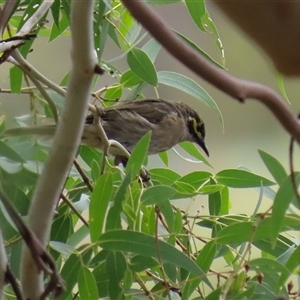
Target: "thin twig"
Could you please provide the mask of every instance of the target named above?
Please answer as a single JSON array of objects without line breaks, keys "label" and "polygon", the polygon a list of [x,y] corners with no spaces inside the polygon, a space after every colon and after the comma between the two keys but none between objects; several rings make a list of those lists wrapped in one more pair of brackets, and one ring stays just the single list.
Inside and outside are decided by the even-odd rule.
[{"label": "thin twig", "polygon": [[10,283],[13,290],[16,296],[17,300],[24,300],[24,296],[23,295],[19,284],[15,277],[11,271],[9,267],[10,266],[7,266],[6,275],[6,281]]},{"label": "thin twig", "polygon": [[23,220],[19,215],[14,208],[6,195],[2,189],[0,189],[0,197],[3,204],[8,214],[12,220],[22,236],[26,244],[30,250],[31,256],[36,265],[38,269],[43,271],[50,276],[51,288],[49,291],[49,293],[53,291],[59,293],[66,289],[63,281],[56,269],[55,263],[50,255],[46,251],[34,234],[25,224]]},{"label": "thin twig", "polygon": [[88,177],[87,177],[78,163],[76,159],[74,159],[74,165],[81,177],[84,182],[90,191],[91,192],[93,192],[93,187]]},{"label": "thin twig", "polygon": [[135,278],[137,282],[145,293],[145,294],[150,300],[154,300],[155,299],[152,294],[151,291],[149,291],[147,287],[144,283],[143,281],[138,274],[134,272],[133,275]]},{"label": "thin twig", "polygon": [[72,203],[67,197],[62,194],[61,193],[61,197],[63,200],[67,205],[84,224],[85,225],[89,228],[89,224],[88,223],[77,210]]},{"label": "thin twig", "polygon": [[159,209],[156,205],[155,209],[156,215],[155,234],[156,247],[157,257],[161,271],[163,283],[166,289],[167,293],[168,299],[171,300],[170,290],[169,288],[169,284],[165,273],[161,255],[160,250],[159,243],[158,228],[159,222],[158,224],[159,219],[158,214],[159,216]]}]

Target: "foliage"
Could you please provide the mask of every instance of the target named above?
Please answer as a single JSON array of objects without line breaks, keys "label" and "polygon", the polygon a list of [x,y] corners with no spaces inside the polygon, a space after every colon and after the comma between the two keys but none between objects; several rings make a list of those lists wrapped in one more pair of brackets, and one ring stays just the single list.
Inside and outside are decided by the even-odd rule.
[{"label": "foliage", "polygon": [[[80,162],[80,170],[73,168],[65,185],[62,198],[58,203],[50,235],[48,248],[66,284],[66,290],[60,299],[92,299],[108,297],[112,299],[193,299],[275,299],[280,296],[287,298],[297,296],[295,290],[287,284],[299,273],[300,246],[294,235],[300,232],[299,204],[292,181],[298,186],[300,181],[299,173],[289,175],[281,164],[271,155],[261,150],[259,152],[263,162],[273,176],[271,180],[243,169],[229,169],[218,172],[196,171],[184,175],[176,172],[168,164],[168,153],[159,155],[166,166],[159,168],[148,168],[153,186],[145,187],[138,179],[138,172],[142,164],[147,166],[146,153],[150,137],[145,136],[133,151],[127,166],[124,170],[117,167],[110,160],[106,165],[105,172],[101,174],[103,160],[101,152],[81,145],[76,158]],[[168,71],[156,71],[155,60],[161,49],[160,45],[141,31],[141,27],[119,1],[98,0],[96,4],[94,16],[95,46],[100,66],[115,77],[115,83],[92,93],[101,105],[112,105],[114,101],[145,97],[143,90],[149,85],[159,92],[158,85],[166,85],[191,95],[215,111],[222,125],[222,115],[216,103],[200,85],[186,76]],[[36,182],[50,151],[51,144],[33,137],[3,137],[0,143],[0,165],[1,187],[21,216],[26,217]],[[35,34],[48,36],[50,41],[68,34],[70,3],[66,1],[54,1],[47,15],[35,29]],[[21,255],[21,235],[1,205],[0,223],[10,267],[14,275],[18,280]],[[258,190],[257,205],[252,215],[230,213],[230,192],[232,188]],[[223,53],[217,30],[206,9],[204,1],[186,1],[186,7],[198,28],[212,33],[217,41],[216,46]],[[46,117],[54,117],[53,107],[33,88],[30,95],[44,108],[44,116],[38,115],[34,108],[31,114],[18,120],[21,126],[35,123]],[[178,199],[195,199],[199,195],[206,197],[209,209],[209,215],[181,211],[174,203]],[[36,9],[31,1],[19,4],[9,22],[9,30],[5,33],[14,35],[21,26],[25,15],[32,15]],[[109,39],[119,48],[122,54],[113,61],[127,60],[128,70],[121,70],[104,59],[103,53]],[[13,67],[10,72],[12,93],[22,92],[24,78],[20,69]],[[194,145],[185,142],[181,147],[196,159],[210,165]],[[59,112],[63,106],[63,100],[55,91],[46,90]],[[182,40],[199,49],[199,53],[218,66],[224,68],[186,37],[178,33]],[[272,210],[259,211],[263,196],[273,200]],[[25,58],[35,40],[29,40],[19,49]],[[5,292],[8,299],[13,299],[11,286],[7,284]],[[5,118],[3,115],[0,126],[1,134],[5,128]],[[260,250],[257,257],[253,253],[254,248]],[[48,23],[43,21],[52,17],[54,22]],[[179,1],[160,1],[169,4]],[[67,74],[62,83],[67,82]]]}]

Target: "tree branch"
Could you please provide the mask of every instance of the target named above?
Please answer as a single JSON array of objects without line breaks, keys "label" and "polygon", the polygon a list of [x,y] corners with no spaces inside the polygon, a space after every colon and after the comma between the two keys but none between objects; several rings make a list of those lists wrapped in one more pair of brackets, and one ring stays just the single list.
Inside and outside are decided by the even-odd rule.
[{"label": "tree branch", "polygon": [[[50,276],[48,293],[53,292],[56,294],[60,294],[65,288],[64,282],[57,271],[55,263],[50,255],[46,252],[45,248],[36,237],[32,231],[25,224],[22,218],[14,208],[6,195],[0,187],[0,197],[3,204],[7,212],[26,244],[29,250],[31,257],[35,264],[35,266],[39,271],[43,271]],[[13,276],[10,271],[7,265],[5,268],[6,275],[6,279],[10,281],[18,299],[22,299],[24,298]],[[2,258],[1,263],[6,262],[2,254]],[[3,241],[1,241],[1,235],[0,240],[3,246]],[[1,250],[1,243],[0,245],[0,252]]]},{"label": "tree branch", "polygon": [[210,63],[176,36],[169,28],[165,22],[156,15],[154,11],[147,6],[142,0],[122,0],[125,6],[137,21],[141,23],[146,30],[173,56],[191,70],[217,88],[241,102],[247,99],[254,99],[264,104],[275,116],[290,135],[300,144],[300,125],[297,117],[293,115],[285,101],[280,95],[270,88],[262,84],[244,80],[235,77],[218,68]]},{"label": "tree branch", "polygon": [[[43,172],[39,178],[28,216],[29,226],[44,247],[48,239],[51,225],[56,205],[62,189],[70,170],[75,155],[81,139],[85,121],[85,116],[88,105],[92,80],[97,62],[93,42],[93,1],[73,1],[71,9],[72,57],[72,67],[70,79],[67,89],[65,106],[55,135],[50,155]],[[21,274],[21,280],[24,291],[24,295],[26,299],[36,299],[42,296],[44,291],[43,280],[43,272],[40,273],[30,255],[28,248],[24,247],[23,252]]]}]

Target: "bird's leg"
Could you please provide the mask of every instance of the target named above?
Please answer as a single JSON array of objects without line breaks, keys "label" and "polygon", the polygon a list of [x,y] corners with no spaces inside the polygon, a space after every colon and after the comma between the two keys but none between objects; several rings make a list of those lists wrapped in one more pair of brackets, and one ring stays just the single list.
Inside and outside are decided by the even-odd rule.
[{"label": "bird's leg", "polygon": [[123,145],[118,142],[114,140],[109,140],[102,126],[101,121],[101,112],[100,110],[97,106],[96,109],[94,113],[94,126],[96,126],[97,132],[98,135],[102,143],[103,147],[103,159],[101,169],[101,174],[105,173],[104,172],[105,167],[106,163],[106,159],[105,158],[109,155],[109,151],[110,147],[112,147],[117,148],[120,153],[120,154],[115,156],[115,165],[122,163],[124,167],[126,166],[129,156],[130,158],[130,154],[123,146]]},{"label": "bird's leg", "polygon": [[[105,157],[108,156],[110,147],[113,147],[118,148],[119,154],[115,156],[115,160],[114,161],[115,165],[119,165],[121,162],[124,167],[126,167],[130,154],[122,144],[115,140],[109,140],[102,126],[101,121],[101,111],[98,107],[94,107],[96,108],[94,114],[94,125],[96,126],[97,132],[98,135],[102,142],[103,146],[103,159],[101,169],[101,174],[105,173],[104,172],[106,162]],[[151,178],[149,173],[144,166],[142,166],[140,172],[140,176],[141,178],[143,183],[147,186],[152,185]]]},{"label": "bird's leg", "polygon": [[100,119],[101,113],[100,109],[96,106],[95,105],[94,120],[94,126],[96,127],[97,133],[99,137],[102,142],[103,146],[103,157],[101,166],[101,170],[100,174],[103,174],[105,169],[106,161],[106,157],[108,156],[110,145],[110,143],[104,130],[101,123],[101,117]]}]

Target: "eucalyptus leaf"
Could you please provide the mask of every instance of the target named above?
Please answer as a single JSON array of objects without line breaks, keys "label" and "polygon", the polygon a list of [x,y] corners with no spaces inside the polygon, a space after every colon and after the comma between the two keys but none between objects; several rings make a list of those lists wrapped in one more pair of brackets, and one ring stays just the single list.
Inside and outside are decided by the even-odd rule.
[{"label": "eucalyptus leaf", "polygon": [[154,186],[146,189],[143,193],[141,197],[141,202],[146,205],[160,204],[170,199],[176,193],[176,189],[166,186]]},{"label": "eucalyptus leaf", "polygon": [[247,188],[254,187],[267,186],[274,185],[274,182],[271,181],[263,177],[250,172],[244,170],[232,169],[226,169],[228,170],[223,170],[219,172],[216,174],[216,178],[218,182],[225,185],[229,187],[238,188]]},{"label": "eucalyptus leaf", "polygon": [[[186,255],[177,249],[161,240],[155,238],[149,235],[139,232],[130,231],[126,230],[111,230],[101,235],[99,239],[99,245],[104,249],[118,251],[124,251],[156,258],[159,256],[161,260],[174,264],[183,268],[196,275],[201,276],[205,275],[201,268],[197,266],[197,264]],[[210,286],[211,286],[208,280],[203,280]]]},{"label": "eucalyptus leaf", "polygon": [[143,80],[153,86],[157,86],[158,81],[157,77],[157,73],[155,67],[149,57],[143,50],[137,48],[133,48],[127,55],[127,61],[129,66],[134,73]]},{"label": "eucalyptus leaf", "polygon": [[89,209],[89,220],[91,241],[93,242],[97,241],[97,240],[100,235],[104,230],[106,217],[108,211],[109,203],[112,199],[113,185],[112,175],[109,173],[105,173],[100,177],[95,186],[93,193],[91,197],[91,201]]},{"label": "eucalyptus leaf", "polygon": [[175,72],[164,71],[160,71],[157,73],[158,77],[158,83],[172,87],[182,91],[194,97],[200,101],[207,106],[216,110],[218,114],[218,118],[224,128],[224,122],[222,114],[218,106],[208,93],[197,83],[193,80],[185,76]]},{"label": "eucalyptus leaf", "polygon": [[82,266],[78,275],[78,285],[80,297],[82,299],[98,299],[98,291],[96,283],[96,280],[93,274],[87,267],[83,266]]},{"label": "eucalyptus leaf", "polygon": [[259,153],[264,163],[274,178],[278,184],[282,184],[288,175],[287,174],[284,168],[280,162],[275,158],[268,153],[262,150],[258,150]]},{"label": "eucalyptus leaf", "polygon": [[[285,179],[283,183],[280,187],[275,197],[272,212],[272,216],[271,218],[272,222],[271,231],[271,235],[273,246],[275,246],[277,237],[282,227],[282,225],[286,211],[294,199],[294,203],[300,207],[300,202],[299,204],[298,199],[295,194],[295,190],[292,181],[292,176],[290,176]],[[297,187],[300,182],[300,174],[298,171],[294,176]]]}]

